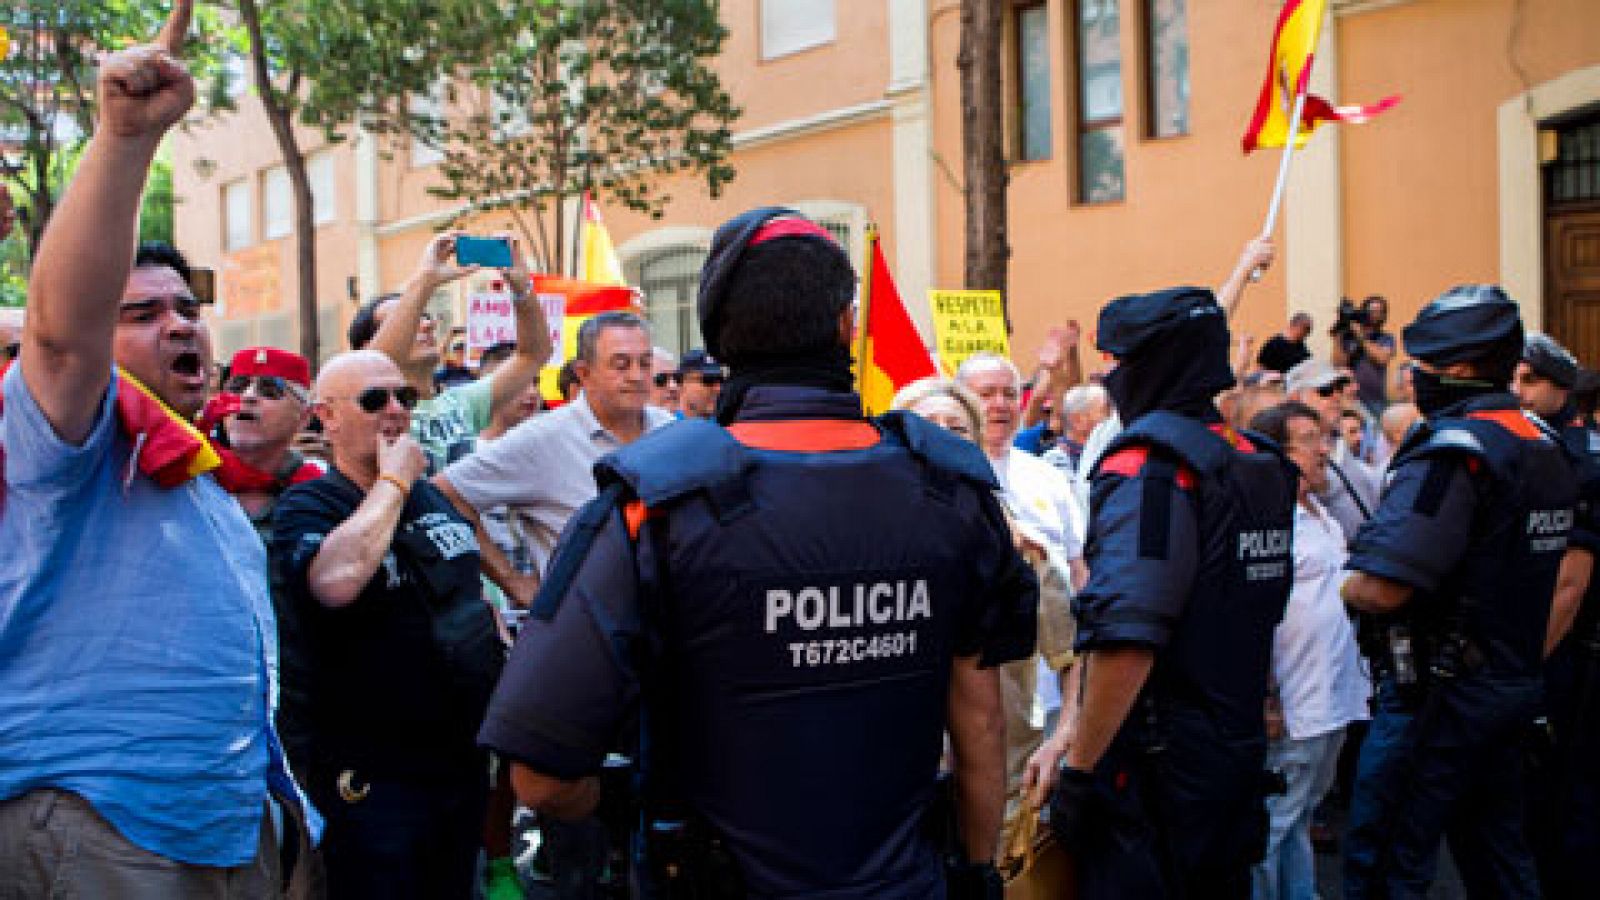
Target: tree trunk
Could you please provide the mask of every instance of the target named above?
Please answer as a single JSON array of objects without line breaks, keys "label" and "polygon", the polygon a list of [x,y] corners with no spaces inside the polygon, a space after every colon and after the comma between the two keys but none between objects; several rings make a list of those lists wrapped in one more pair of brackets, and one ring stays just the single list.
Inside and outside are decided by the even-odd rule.
[{"label": "tree trunk", "polygon": [[299,325],[299,353],[308,360],[314,371],[320,366],[320,348],[316,277],[316,256],[313,199],[304,158],[294,131],[292,112],[288,104],[280,100],[273,84],[267,60],[267,51],[256,0],[240,0],[239,10],[249,35],[253,79],[289,177],[294,201],[297,301]]},{"label": "tree trunk", "polygon": [[[962,108],[965,216],[965,287],[1001,291],[1004,300],[1010,251],[1007,236],[1007,165],[1004,154],[1002,75],[1002,15],[1005,0],[962,0],[960,49],[957,62],[960,73],[960,95]],[[1009,331],[1009,306],[1007,302],[1007,326]]]}]

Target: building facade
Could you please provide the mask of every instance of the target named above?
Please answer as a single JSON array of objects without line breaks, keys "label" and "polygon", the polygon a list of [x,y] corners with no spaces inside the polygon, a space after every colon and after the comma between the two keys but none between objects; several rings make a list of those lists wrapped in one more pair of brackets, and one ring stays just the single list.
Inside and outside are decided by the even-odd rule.
[{"label": "building facade", "polygon": [[[1401,105],[1365,126],[1324,127],[1298,156],[1278,238],[1280,261],[1246,297],[1234,329],[1265,340],[1296,310],[1310,311],[1323,334],[1341,296],[1389,296],[1397,324],[1446,287],[1464,281],[1500,281],[1524,307],[1527,321],[1564,339],[1591,364],[1600,363],[1600,5],[1588,0],[1333,0],[1312,87],[1333,102],[1368,102],[1398,92]],[[1006,58],[1013,351],[1025,367],[1048,326],[1078,319],[1090,333],[1100,304],[1117,294],[1181,283],[1220,284],[1245,241],[1260,231],[1277,167],[1277,150],[1242,156],[1239,143],[1259,89],[1279,0],[1020,0],[1006,10]],[[667,180],[673,200],[662,220],[603,209],[629,279],[642,290],[660,343],[678,351],[698,343],[692,306],[697,274],[713,227],[738,211],[761,204],[789,204],[821,220],[861,260],[866,225],[877,224],[902,294],[926,334],[926,289],[961,286],[964,249],[959,78],[959,0],[723,0],[730,37],[716,66],[744,113],[734,129],[736,180],[714,201],[692,182]],[[173,140],[179,242],[196,261],[221,271],[217,334],[224,350],[254,342],[295,345],[294,262],[287,187],[265,119],[247,96],[238,114],[196,126]],[[388,147],[361,135],[331,147],[306,133],[317,211],[318,279],[324,354],[343,347],[342,325],[359,299],[400,287],[430,234],[461,211],[426,191],[437,179],[435,151],[407,141]],[[441,316],[459,318],[460,291],[436,299]],[[468,223],[474,231],[508,227],[493,214]]]}]

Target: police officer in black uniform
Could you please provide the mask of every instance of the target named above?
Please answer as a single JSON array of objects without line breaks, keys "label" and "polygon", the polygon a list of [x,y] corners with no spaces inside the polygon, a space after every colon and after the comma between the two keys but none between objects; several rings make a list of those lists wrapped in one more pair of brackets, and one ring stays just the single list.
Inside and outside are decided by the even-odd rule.
[{"label": "police officer in black uniform", "polygon": [[1114,300],[1100,314],[1099,347],[1119,360],[1105,384],[1128,427],[1110,447],[1093,475],[1087,555],[1091,580],[1075,601],[1084,669],[1081,707],[1067,700],[1061,727],[1071,729],[1066,751],[1050,808],[1053,829],[1076,854],[1080,897],[1248,897],[1251,868],[1266,847],[1265,707],[1273,632],[1282,615],[1291,583],[1291,537],[1297,473],[1266,437],[1236,433],[1224,425],[1212,399],[1232,384],[1226,316],[1207,289],[1181,288]]},{"label": "police officer in black uniform", "polygon": [[1406,349],[1419,362],[1413,377],[1418,405],[1425,418],[1397,451],[1379,509],[1355,540],[1343,597],[1362,617],[1359,628],[1378,683],[1374,717],[1359,760],[1347,837],[1344,882],[1346,897],[1423,897],[1433,879],[1439,841],[1445,835],[1469,894],[1497,898],[1537,898],[1539,889],[1521,818],[1523,742],[1541,694],[1541,661],[1556,574],[1572,527],[1577,491],[1571,461],[1558,438],[1536,418],[1524,414],[1507,388],[1525,342],[1517,306],[1497,286],[1469,285],[1453,288],[1429,304],[1403,332]]},{"label": "police officer in black uniform", "polygon": [[1594,520],[1600,501],[1600,440],[1581,420],[1570,397],[1582,372],[1575,357],[1547,334],[1529,335],[1512,386],[1524,409],[1539,416],[1558,433],[1575,458],[1581,495],[1569,544],[1560,568],[1545,640],[1545,693],[1536,752],[1530,754],[1528,837],[1537,862],[1541,890],[1551,900],[1589,896],[1594,890],[1593,868],[1600,857],[1600,769],[1592,763],[1600,749],[1600,585],[1593,577],[1595,554],[1600,551],[1600,529]]},{"label": "police officer in black uniform", "polygon": [[996,665],[1032,653],[1038,587],[1012,547],[990,467],[974,446],[910,415],[865,419],[849,373],[854,276],[844,253],[822,229],[789,210],[767,208],[740,215],[717,230],[702,277],[698,308],[708,350],[731,369],[715,421],[686,420],[648,436],[596,465],[602,492],[569,526],[492,703],[479,739],[514,761],[512,779],[522,801],[549,815],[583,814],[595,803],[600,762],[635,709],[639,710],[643,836],[637,876],[644,896],[945,897],[945,863],[930,826],[944,732],[952,738],[956,806],[966,859],[952,869],[948,890],[955,897],[1000,889],[991,861],[1003,805],[1003,723]]}]

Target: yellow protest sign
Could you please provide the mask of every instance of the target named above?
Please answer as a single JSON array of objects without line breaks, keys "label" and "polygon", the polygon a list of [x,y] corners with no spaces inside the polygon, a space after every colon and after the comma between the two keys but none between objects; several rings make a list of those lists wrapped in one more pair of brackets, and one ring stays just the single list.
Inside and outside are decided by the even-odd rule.
[{"label": "yellow protest sign", "polygon": [[940,363],[948,373],[953,373],[966,358],[978,352],[987,352],[1009,357],[1009,345],[1001,296],[999,291],[943,290],[929,290],[929,298],[935,334],[936,349]]}]

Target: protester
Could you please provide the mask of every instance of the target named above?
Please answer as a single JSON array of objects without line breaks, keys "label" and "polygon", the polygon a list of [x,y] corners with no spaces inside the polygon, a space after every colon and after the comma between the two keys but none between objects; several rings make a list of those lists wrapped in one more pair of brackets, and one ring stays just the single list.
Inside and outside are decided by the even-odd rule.
[{"label": "protester", "polygon": [[1331,360],[1335,366],[1353,369],[1361,403],[1372,415],[1379,415],[1387,402],[1388,368],[1395,355],[1396,345],[1394,336],[1383,328],[1387,321],[1388,302],[1382,295],[1370,295],[1351,316],[1342,314],[1332,330]]},{"label": "protester", "polygon": [[1069,322],[1066,326],[1049,328],[1039,352],[1038,360],[1023,407],[1022,426],[1014,440],[1017,447],[1039,457],[1056,444],[1061,432],[1060,405],[1065,392],[1084,380],[1078,345],[1082,331],[1076,322]]},{"label": "protester", "polygon": [[1297,312],[1291,318],[1285,331],[1268,339],[1262,346],[1256,358],[1257,365],[1262,369],[1283,374],[1312,356],[1305,342],[1313,327],[1312,316],[1303,312]]},{"label": "protester", "polygon": [[272,794],[279,798],[286,830],[305,815],[319,828],[290,778],[273,728],[271,703],[277,692],[277,643],[262,546],[241,509],[211,476],[217,459],[188,421],[205,403],[212,346],[182,258],[168,247],[134,250],[141,190],[162,137],[193,105],[196,84],[179,61],[193,3],[179,0],[154,44],[119,50],[98,61],[96,129],[42,238],[31,274],[28,318],[19,360],[4,373],[0,444],[4,452],[4,484],[0,502],[0,757],[0,865],[7,893],[20,897],[70,896],[160,900],[173,897],[277,897],[280,873]]},{"label": "protester", "polygon": [[390,357],[406,374],[408,381],[423,397],[411,417],[412,432],[428,456],[430,473],[436,473],[472,449],[474,437],[488,425],[494,411],[506,405],[521,402],[526,386],[536,381],[553,348],[542,307],[531,291],[531,280],[519,241],[508,235],[501,235],[510,245],[513,265],[500,273],[513,294],[518,352],[492,376],[436,393],[432,376],[441,359],[433,321],[426,311],[426,303],[440,287],[478,272],[478,266],[458,266],[452,262],[458,232],[448,232],[435,236],[425,248],[414,274],[400,293],[383,295],[361,306],[347,328],[351,349],[373,348]]},{"label": "protester", "polygon": [[664,348],[658,346],[653,348],[652,384],[650,404],[658,408],[675,412],[679,407],[679,387],[678,362],[676,356]]},{"label": "protester", "polygon": [[1289,595],[1294,480],[1286,460],[1272,448],[1257,445],[1223,424],[1213,398],[1233,384],[1225,311],[1205,289],[1179,288],[1115,299],[1102,311],[1097,332],[1098,346],[1120,360],[1106,385],[1128,425],[1096,469],[1087,585],[1074,601],[1083,689],[1063,711],[1061,725],[1029,764],[1037,794],[1049,794],[1051,829],[1076,862],[1080,897],[1241,896],[1248,892],[1265,824],[1263,769],[1267,747],[1262,705],[1268,689],[1273,633]]},{"label": "protester", "polygon": [[1367,424],[1362,412],[1347,406],[1340,410],[1335,438],[1342,443],[1341,454],[1367,463]]},{"label": "protester", "polygon": [[[595,780],[604,753],[639,715],[644,802],[639,878],[644,896],[945,897],[944,858],[959,857],[948,893],[1000,889],[992,862],[1003,799],[1003,730],[996,665],[1027,654],[1033,642],[1034,584],[1013,550],[994,496],[995,478],[974,447],[908,414],[865,421],[849,375],[855,281],[846,254],[823,229],[787,210],[763,209],[740,216],[717,230],[700,283],[699,315],[708,350],[731,367],[717,421],[681,421],[615,453],[596,469],[606,489],[567,532],[541,602],[546,610],[523,631],[480,738],[514,759],[513,780],[523,801],[551,815],[582,814],[604,796]],[[960,845],[939,847],[930,833],[930,807],[945,733],[952,747]],[[862,597],[861,612],[817,618],[814,599]]]},{"label": "protester", "polygon": [[[448,467],[435,482],[468,518],[478,519],[487,509],[508,508],[524,519],[533,541],[534,571],[543,574],[558,536],[577,509],[596,495],[591,469],[599,458],[674,420],[670,413],[647,404],[653,362],[649,331],[644,320],[629,312],[604,312],[587,319],[579,329],[574,370],[582,391],[562,408],[532,418]],[[519,574],[494,549],[484,548],[486,572],[504,591],[511,606],[528,607],[539,580],[536,574]]]},{"label": "protester", "polygon": [[1369,519],[1377,504],[1379,491],[1379,475],[1350,452],[1347,446],[1338,436],[1340,418],[1344,409],[1344,389],[1352,383],[1349,375],[1319,359],[1313,358],[1300,364],[1289,372],[1286,382],[1288,398],[1316,410],[1324,428],[1330,451],[1327,461],[1329,477],[1317,498],[1341,526],[1348,540],[1352,540],[1360,526]]},{"label": "protester", "polygon": [[703,349],[692,349],[685,353],[677,370],[679,386],[679,417],[710,419],[714,416],[725,376],[722,365]]},{"label": "protester", "polygon": [[[1399,449],[1412,428],[1422,416],[1414,403],[1406,402],[1396,402],[1387,407],[1380,419],[1381,430],[1391,455]],[[1388,460],[1381,461],[1385,466]]]},{"label": "protester", "polygon": [[1397,366],[1389,386],[1389,399],[1391,403],[1414,403],[1415,399],[1412,378],[1412,374],[1416,367],[1416,363],[1408,360]]},{"label": "protester", "polygon": [[[978,398],[984,416],[978,442],[1003,486],[1001,496],[1006,510],[1022,530],[1038,538],[1048,554],[1067,563],[1070,585],[1081,586],[1089,575],[1083,561],[1084,526],[1082,512],[1065,477],[1050,464],[1013,444],[1020,421],[1020,375],[1009,359],[991,353],[977,353],[963,361],[956,374],[956,382]],[[1036,701],[1046,718],[1053,722],[1062,706],[1060,672],[1041,659],[1036,684]]]},{"label": "protester", "polygon": [[975,442],[981,430],[982,415],[980,401],[967,390],[955,382],[943,378],[929,377],[911,383],[896,393],[891,405],[892,409],[909,411],[967,440]]},{"label": "protester", "polygon": [[1293,583],[1283,617],[1274,633],[1272,664],[1274,691],[1268,707],[1276,706],[1277,722],[1269,721],[1268,769],[1284,775],[1286,790],[1267,797],[1270,828],[1265,859],[1254,869],[1254,900],[1316,900],[1317,890],[1310,827],[1314,811],[1332,786],[1348,724],[1366,719],[1370,685],[1362,671],[1354,631],[1339,594],[1347,556],[1343,531],[1315,499],[1327,479],[1325,433],[1319,415],[1309,407],[1291,401],[1259,413],[1252,421],[1252,429],[1277,443],[1299,470],[1293,533]]},{"label": "protester", "polygon": [[1080,463],[1086,443],[1094,429],[1107,419],[1111,413],[1109,396],[1101,385],[1088,384],[1073,387],[1064,394],[1059,405],[1061,433],[1054,446],[1045,452],[1042,458],[1070,478]]},{"label": "protester", "polygon": [[492,614],[480,594],[478,546],[472,529],[423,477],[427,457],[407,431],[418,391],[387,356],[371,350],[342,354],[329,361],[317,380],[315,403],[333,451],[333,465],[326,477],[289,489],[277,506],[271,552],[275,589],[297,617],[297,641],[284,647],[284,729],[292,761],[329,823],[322,851],[331,898],[472,898],[488,789],[488,760],[473,740],[504,657]]},{"label": "protester", "polygon": [[310,419],[310,368],[306,360],[297,354],[268,346],[241,349],[232,359],[225,388],[222,427],[228,446],[218,450],[223,462],[217,473],[218,481],[238,501],[265,544],[269,538],[274,505],[288,487],[320,477],[324,468],[309,461],[292,446]]},{"label": "protester", "polygon": [[464,327],[457,326],[450,329],[439,368],[432,374],[436,392],[443,392],[451,388],[471,383],[478,377],[466,363],[467,355],[466,336]]},{"label": "protester", "polygon": [[1558,571],[1572,524],[1577,484],[1560,447],[1521,413],[1507,388],[1525,343],[1517,305],[1495,286],[1465,284],[1430,302],[1404,331],[1406,349],[1420,364],[1414,375],[1418,404],[1430,427],[1426,438],[1408,443],[1392,465],[1380,506],[1353,545],[1343,597],[1362,617],[1378,687],[1372,723],[1362,748],[1350,813],[1343,878],[1347,896],[1424,896],[1433,880],[1440,839],[1447,836],[1464,885],[1472,896],[1539,897],[1537,874],[1522,828],[1524,737],[1542,694],[1541,663]]}]

